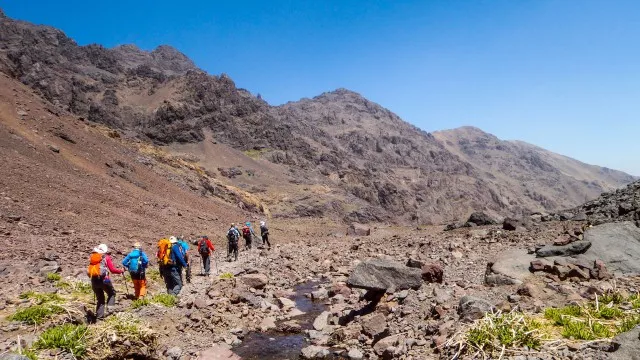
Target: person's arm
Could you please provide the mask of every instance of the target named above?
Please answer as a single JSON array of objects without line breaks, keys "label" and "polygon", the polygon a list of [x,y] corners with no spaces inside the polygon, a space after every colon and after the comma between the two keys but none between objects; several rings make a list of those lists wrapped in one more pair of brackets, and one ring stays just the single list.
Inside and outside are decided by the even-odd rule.
[{"label": "person's arm", "polygon": [[141,252],[141,264],[143,268],[146,268],[148,266],[149,260],[147,255],[143,252]]},{"label": "person's arm", "polygon": [[215,249],[212,243],[208,238],[206,241],[206,245],[211,251],[215,251]]},{"label": "person's arm", "polygon": [[178,251],[172,251],[172,255],[173,253],[175,257],[175,260],[178,264],[179,265],[183,267],[187,267],[188,265],[184,258],[182,250],[182,246],[178,244],[177,247],[178,247]]},{"label": "person's arm", "polygon": [[110,272],[114,274],[120,274],[124,273],[124,270],[121,270],[115,267],[112,260],[111,256],[107,256],[106,260],[106,264]]},{"label": "person's arm", "polygon": [[129,266],[129,264],[131,260],[130,254],[129,254],[123,259],[122,263],[123,267],[128,268]]}]

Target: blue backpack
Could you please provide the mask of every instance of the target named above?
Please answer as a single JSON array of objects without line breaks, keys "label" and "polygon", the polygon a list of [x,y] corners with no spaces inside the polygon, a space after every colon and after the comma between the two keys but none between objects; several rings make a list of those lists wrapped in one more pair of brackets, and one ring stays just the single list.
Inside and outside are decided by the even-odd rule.
[{"label": "blue backpack", "polygon": [[[122,264],[127,268],[130,273],[134,274],[138,274],[142,272],[144,270],[142,266],[142,252],[139,250],[133,250],[129,255],[129,262],[126,264]],[[131,256],[135,253],[133,252],[137,252],[137,256]]]}]

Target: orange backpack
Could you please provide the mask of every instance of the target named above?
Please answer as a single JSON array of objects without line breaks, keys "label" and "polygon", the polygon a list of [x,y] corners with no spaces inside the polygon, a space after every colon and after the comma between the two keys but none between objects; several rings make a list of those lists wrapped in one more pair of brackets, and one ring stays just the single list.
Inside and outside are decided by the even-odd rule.
[{"label": "orange backpack", "polygon": [[107,273],[106,265],[105,260],[102,254],[96,253],[95,252],[90,255],[89,261],[89,265],[87,269],[87,273],[90,278],[102,278],[106,277]]},{"label": "orange backpack", "polygon": [[158,248],[157,257],[159,265],[169,265],[172,263],[171,258],[171,244],[169,240],[165,238],[162,238],[158,243]]}]

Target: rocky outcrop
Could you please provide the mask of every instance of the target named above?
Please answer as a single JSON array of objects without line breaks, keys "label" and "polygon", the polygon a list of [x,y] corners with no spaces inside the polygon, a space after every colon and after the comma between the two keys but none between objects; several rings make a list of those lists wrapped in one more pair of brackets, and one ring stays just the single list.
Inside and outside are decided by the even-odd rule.
[{"label": "rocky outcrop", "polygon": [[388,260],[380,259],[375,259],[362,262],[356,266],[349,276],[347,284],[351,287],[377,291],[386,291],[389,289],[399,290],[420,288],[422,284],[422,272],[418,269],[405,266],[403,264]]},{"label": "rocky outcrop", "polygon": [[603,262],[609,270],[615,273],[630,274],[640,274],[640,228],[636,227],[634,223],[630,222],[623,222],[619,223],[610,223],[604,224],[590,228],[585,232],[584,241],[591,243],[591,247],[583,254],[576,258],[592,262],[599,260]]},{"label": "rocky outcrop", "polygon": [[593,242],[586,240],[581,240],[583,241],[578,241],[564,245],[547,245],[535,251],[538,257],[567,256],[571,256],[581,254],[587,251],[591,246]]}]

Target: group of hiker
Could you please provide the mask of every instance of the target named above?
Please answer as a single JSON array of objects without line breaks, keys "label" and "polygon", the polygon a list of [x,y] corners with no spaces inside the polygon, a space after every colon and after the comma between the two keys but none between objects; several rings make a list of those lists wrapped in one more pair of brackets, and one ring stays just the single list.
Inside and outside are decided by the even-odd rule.
[{"label": "group of hiker", "polygon": [[[133,244],[133,245],[133,250],[126,255],[122,262],[122,269],[115,266],[107,244],[101,244],[94,248],[89,258],[88,275],[91,280],[91,285],[95,295],[96,305],[95,315],[98,320],[104,318],[106,306],[114,306],[116,293],[110,275],[124,274],[126,270],[130,273],[133,284],[135,300],[143,298],[147,295],[146,270],[149,265],[149,257],[142,249],[140,241]],[[190,245],[181,237],[171,236],[158,241],[156,256],[159,268],[160,277],[165,281],[167,294],[178,295],[183,287],[183,272],[187,282],[191,283],[191,263],[189,253]],[[236,224],[232,224],[226,235],[228,243],[227,257],[229,261],[237,261],[238,255],[238,242],[241,236],[245,241],[245,250],[251,250],[253,239],[255,235],[250,222],[246,222],[240,230]],[[211,269],[211,256],[216,249],[207,236],[203,235],[192,243],[196,246],[202,262],[201,275],[209,277]],[[269,241],[269,231],[265,222],[260,221],[261,243],[271,249],[271,245]]]}]

